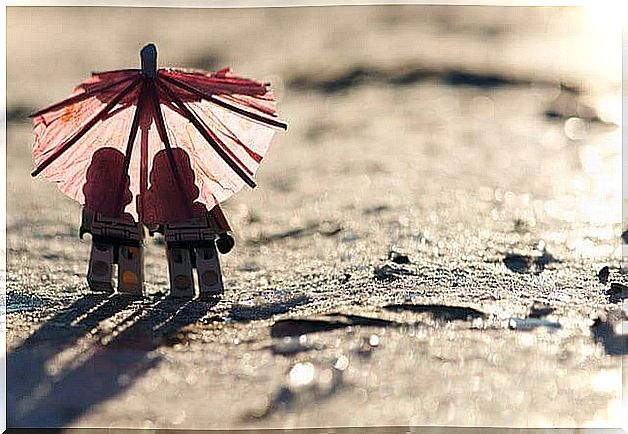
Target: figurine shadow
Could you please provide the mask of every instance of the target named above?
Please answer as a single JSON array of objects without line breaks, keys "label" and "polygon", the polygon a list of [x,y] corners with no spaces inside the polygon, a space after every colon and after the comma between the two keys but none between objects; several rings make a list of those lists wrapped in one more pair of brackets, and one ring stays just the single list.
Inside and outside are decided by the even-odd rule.
[{"label": "figurine shadow", "polygon": [[[140,173],[140,179],[143,183],[136,195],[130,190],[131,180],[128,171],[129,162],[120,150],[110,147],[101,147],[93,153],[86,174],[82,190],[84,197],[84,206],[94,212],[113,218],[133,219],[130,213],[126,212],[127,206],[135,200],[135,207],[142,222],[148,225],[158,225],[164,222],[181,223],[187,221],[191,218],[201,216],[208,212],[206,205],[198,201],[200,190],[196,183],[197,176],[192,168],[192,164],[189,154],[181,148],[162,149],[154,154],[150,171],[150,178],[146,179]],[[140,123],[140,144],[144,147],[148,146],[148,131],[145,124],[151,120],[143,119]]]},{"label": "figurine shadow", "polygon": [[125,155],[117,149],[109,147],[102,147],[94,152],[85,177],[85,182],[82,188],[85,200],[84,204],[86,208],[100,213],[109,217],[124,217],[132,219],[130,215],[124,215],[124,209],[131,202],[133,197],[129,188],[130,178],[124,169]]},{"label": "figurine shadow", "polygon": [[122,295],[90,295],[78,300],[54,315],[18,347],[7,354],[7,427],[58,427],[67,426],[98,404],[118,395],[128,388],[146,372],[160,363],[162,357],[154,350],[177,343],[176,336],[181,328],[205,317],[218,300],[176,299],[164,295],[143,300]]},{"label": "figurine shadow", "polygon": [[159,150],[153,158],[150,174],[150,186],[136,197],[136,205],[142,222],[151,225],[156,225],[165,222],[184,222],[193,217],[202,216],[208,212],[206,205],[198,201],[200,190],[195,182],[197,177],[193,169],[189,154],[181,148],[173,148]]}]

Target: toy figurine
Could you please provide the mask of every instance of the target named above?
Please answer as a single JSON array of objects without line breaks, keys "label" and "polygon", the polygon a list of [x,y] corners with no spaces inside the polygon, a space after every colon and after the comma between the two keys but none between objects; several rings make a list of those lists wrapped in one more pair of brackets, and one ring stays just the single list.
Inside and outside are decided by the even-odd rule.
[{"label": "toy figurine", "polygon": [[153,160],[153,166],[150,176],[150,187],[144,195],[138,196],[138,202],[143,210],[142,221],[147,223],[151,236],[156,232],[162,233],[165,241],[172,296],[193,297],[195,293],[192,269],[197,268],[199,296],[204,296],[221,294],[224,290],[216,246],[222,254],[229,252],[234,247],[234,239],[229,233],[231,229],[218,203],[208,211],[204,204],[196,201],[200,192],[195,183],[195,176],[188,153],[179,148],[173,148],[169,153],[164,150],[157,152]]},{"label": "toy figurine", "polygon": [[140,50],[141,67],[96,73],[75,88],[70,97],[32,113],[35,139],[32,153],[35,166],[32,176],[40,174],[57,185],[61,191],[84,206],[80,234],[91,233],[92,243],[87,279],[91,289],[110,292],[114,291],[113,268],[118,265],[118,291],[141,295],[143,286],[143,224],[152,232],[161,231],[165,239],[172,295],[190,297],[196,294],[192,269],[197,268],[200,295],[223,293],[223,282],[217,253],[228,253],[234,245],[231,229],[219,206],[245,186],[255,187],[254,177],[269,147],[276,128],[287,129],[287,124],[277,118],[276,101],[269,84],[237,76],[228,68],[214,72],[158,68],[155,44],[148,44]]},{"label": "toy figurine", "polygon": [[195,292],[192,268],[197,270],[199,297],[204,297],[222,294],[224,290],[221,270],[216,247],[221,254],[227,254],[234,246],[234,239],[229,233],[231,229],[220,207],[217,204],[214,208],[200,216],[189,220],[185,223],[160,225],[156,230],[151,231],[151,235],[155,232],[160,232],[164,236],[170,281],[171,295],[177,297],[195,297]]},{"label": "toy figurine", "polygon": [[[87,280],[90,288],[95,291],[113,292],[113,265],[118,264],[118,291],[127,294],[141,295],[143,286],[143,245],[144,233],[143,226],[135,221],[131,215],[124,212],[124,208],[131,202],[132,198],[129,188],[129,176],[122,172],[124,155],[115,148],[101,148],[93,154],[91,163],[86,174],[86,182],[83,187],[83,193],[85,198],[79,235],[81,239],[86,232],[92,235],[92,244],[87,275]],[[93,211],[94,208],[104,210],[105,214]],[[106,217],[112,214],[119,217]]]}]

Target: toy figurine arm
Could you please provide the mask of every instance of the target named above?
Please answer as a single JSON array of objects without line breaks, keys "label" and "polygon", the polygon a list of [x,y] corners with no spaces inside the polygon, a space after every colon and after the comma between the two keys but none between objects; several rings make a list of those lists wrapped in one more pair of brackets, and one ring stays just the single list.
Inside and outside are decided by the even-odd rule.
[{"label": "toy figurine arm", "polygon": [[221,254],[225,254],[232,250],[235,244],[235,240],[229,233],[224,233],[219,235],[218,239],[216,241],[216,245]]},{"label": "toy figurine arm", "polygon": [[92,226],[95,213],[86,207],[83,207],[82,211],[81,226],[80,224],[79,235],[80,239],[83,239],[83,235],[86,233],[91,233]]},{"label": "toy figurine arm", "polygon": [[210,215],[214,220],[222,231],[226,233],[229,232],[233,232],[220,206],[217,203],[209,212]]},{"label": "toy figurine arm", "polygon": [[220,230],[216,242],[217,247],[220,253],[225,254],[232,250],[235,244],[235,241],[233,237],[230,233],[232,231],[226,218],[220,206],[217,203],[209,212],[210,216],[215,222]]}]

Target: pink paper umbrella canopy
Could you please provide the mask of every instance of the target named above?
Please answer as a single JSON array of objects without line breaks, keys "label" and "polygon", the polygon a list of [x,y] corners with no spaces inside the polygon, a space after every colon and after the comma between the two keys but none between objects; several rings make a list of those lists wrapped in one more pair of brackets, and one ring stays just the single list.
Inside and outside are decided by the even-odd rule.
[{"label": "pink paper umbrella canopy", "polygon": [[92,210],[110,217],[130,217],[147,224],[176,223],[189,219],[229,198],[246,184],[254,188],[253,177],[269,146],[276,128],[288,128],[285,123],[277,119],[275,97],[265,84],[233,75],[229,68],[216,72],[156,69],[156,48],[150,43],[141,50],[142,68],[96,73],[76,88],[68,98],[33,114],[35,140],[33,156],[36,167],[32,176],[40,174],[57,185],[66,194]]}]

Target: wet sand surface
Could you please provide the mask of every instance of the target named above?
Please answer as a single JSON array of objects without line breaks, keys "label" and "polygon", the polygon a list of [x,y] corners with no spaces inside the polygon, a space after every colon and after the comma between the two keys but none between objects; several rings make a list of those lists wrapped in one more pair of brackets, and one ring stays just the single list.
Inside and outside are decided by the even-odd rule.
[{"label": "wet sand surface", "polygon": [[[625,356],[626,275],[621,273],[621,203],[620,66],[607,17],[575,8],[395,7],[365,7],[222,10],[8,8],[7,255],[7,336],[8,426],[243,428],[388,425],[574,426],[619,426],[622,421],[622,360]],[[63,97],[92,71],[136,66],[138,49],[150,40],[159,46],[159,64],[214,69],[230,64],[238,74],[270,80],[277,89],[281,116],[291,124],[288,132],[278,134],[258,174],[258,189],[241,192],[223,206],[235,232],[236,248],[221,259],[227,289],[221,300],[174,300],[166,297],[168,277],[162,242],[148,240],[146,263],[147,296],[142,299],[92,294],[84,281],[90,241],[77,238],[81,208],[44,180],[30,178],[32,134],[26,114]]]}]

